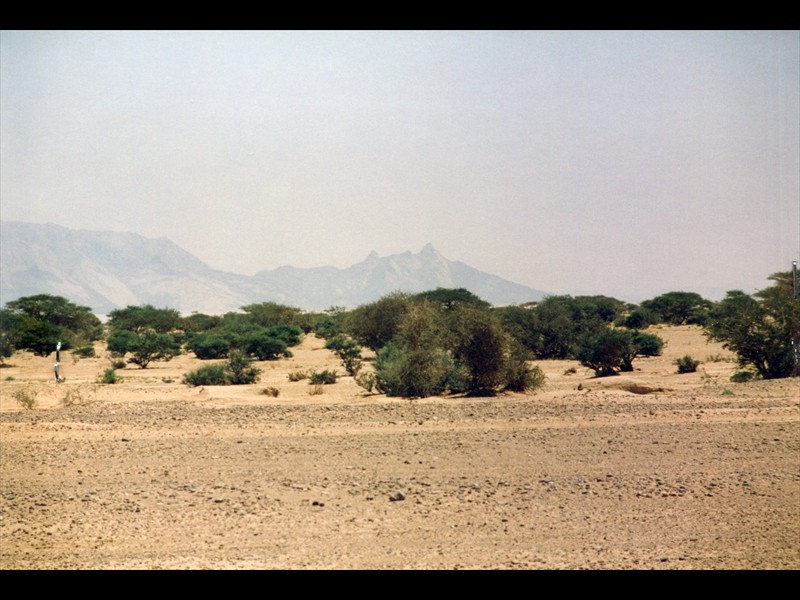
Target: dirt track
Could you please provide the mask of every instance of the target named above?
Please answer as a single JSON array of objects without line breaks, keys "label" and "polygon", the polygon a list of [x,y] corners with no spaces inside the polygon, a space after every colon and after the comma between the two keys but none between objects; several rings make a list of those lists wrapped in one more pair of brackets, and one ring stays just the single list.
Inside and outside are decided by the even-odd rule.
[{"label": "dirt track", "polygon": [[[800,387],[795,379],[734,384],[727,380],[736,367],[718,346],[707,344],[697,329],[684,327],[656,331],[668,341],[664,357],[635,360],[636,372],[625,376],[599,379],[573,361],[537,362],[548,375],[548,387],[534,395],[406,400],[366,394],[345,376],[320,395],[310,395],[307,381],[289,382],[286,374],[299,368],[335,368],[336,359],[310,336],[289,360],[260,364],[264,371],[260,384],[198,389],[179,384],[180,374],[200,363],[187,355],[145,370],[123,369],[123,383],[98,386],[93,379],[109,364],[103,358],[65,362],[66,384],[50,383],[52,361],[18,353],[1,372],[0,417],[0,567],[7,569],[274,569],[800,569]],[[677,376],[671,360],[688,352],[704,361],[699,373]],[[23,410],[12,395],[25,386],[39,391],[37,409]],[[61,406],[68,389],[74,389],[75,405]],[[270,385],[281,390],[277,399],[259,392]]]}]

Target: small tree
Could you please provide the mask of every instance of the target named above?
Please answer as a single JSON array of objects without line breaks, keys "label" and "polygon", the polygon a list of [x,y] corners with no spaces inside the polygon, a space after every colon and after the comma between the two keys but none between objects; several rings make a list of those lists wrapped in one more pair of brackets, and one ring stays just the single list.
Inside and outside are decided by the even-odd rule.
[{"label": "small tree", "polygon": [[170,308],[157,308],[149,304],[140,306],[134,306],[130,305],[125,308],[113,310],[109,313],[108,327],[112,331],[128,330],[139,334],[151,329],[157,333],[168,333],[180,329],[184,326],[184,321],[178,310]]},{"label": "small tree", "polygon": [[362,362],[361,349],[357,342],[343,335],[339,335],[327,341],[325,348],[332,350],[342,362],[348,375],[355,376],[362,366]]},{"label": "small tree", "polygon": [[641,303],[641,307],[658,315],[658,321],[676,325],[697,323],[695,324],[703,324],[713,303],[694,292],[675,291],[666,293]]},{"label": "small tree", "polygon": [[594,369],[596,378],[615,375],[622,364],[625,356],[635,353],[630,336],[626,331],[607,328],[599,332],[587,334],[580,340],[576,349],[576,356],[582,365]]},{"label": "small tree", "polygon": [[139,365],[143,370],[153,361],[169,360],[181,353],[180,342],[171,334],[158,333],[152,329],[148,329],[136,335],[129,349],[132,355],[128,362]]},{"label": "small tree", "polygon": [[190,386],[219,385],[224,385],[228,384],[225,366],[221,364],[214,364],[210,365],[204,365],[183,375],[183,383]]},{"label": "small tree", "polygon": [[361,345],[376,351],[392,340],[397,331],[399,324],[409,307],[410,301],[407,295],[400,292],[395,292],[369,304],[360,306],[349,313],[345,319],[345,330]]},{"label": "small tree", "polygon": [[636,330],[620,332],[629,337],[630,343],[625,351],[623,351],[619,367],[620,371],[628,372],[633,371],[632,361],[637,357],[644,356],[660,356],[662,352],[664,342],[660,337],[654,334],[649,334]]},{"label": "small tree", "polygon": [[230,342],[226,337],[219,335],[196,334],[191,336],[186,346],[187,350],[194,352],[197,358],[202,360],[227,358],[230,348]]},{"label": "small tree", "polygon": [[246,353],[239,351],[233,351],[225,367],[227,382],[233,385],[245,384],[249,384],[257,382],[259,378],[260,370],[252,364],[252,360]]},{"label": "small tree", "polygon": [[722,342],[724,347],[736,353],[741,367],[752,366],[763,379],[790,377],[793,368],[792,341],[793,318],[800,321],[800,306],[795,306],[793,316],[793,285],[791,271],[770,275],[773,285],[750,296],[741,291],[729,291],[724,299],[711,310],[706,328],[706,335],[710,340]]},{"label": "small tree", "polygon": [[464,306],[453,312],[451,323],[452,339],[452,353],[456,362],[464,367],[469,374],[468,392],[473,395],[492,394],[503,384],[503,376],[505,365],[505,357],[508,346],[508,339],[498,319],[489,311],[469,306]]},{"label": "small tree", "polygon": [[261,331],[251,334],[245,338],[243,346],[246,353],[254,356],[260,360],[276,360],[283,356],[291,356],[291,352],[288,350],[285,342],[271,334],[266,329]]}]

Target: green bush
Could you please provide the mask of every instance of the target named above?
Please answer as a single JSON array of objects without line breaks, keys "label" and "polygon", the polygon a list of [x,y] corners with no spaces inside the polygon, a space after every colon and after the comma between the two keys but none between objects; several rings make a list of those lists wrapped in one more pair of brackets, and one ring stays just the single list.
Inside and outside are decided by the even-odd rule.
[{"label": "green bush", "polygon": [[737,383],[742,383],[753,380],[755,377],[755,373],[748,371],[739,371],[730,376],[730,381]]},{"label": "green bush", "polygon": [[791,271],[772,274],[768,279],[774,282],[772,286],[759,291],[752,296],[737,290],[729,291],[724,299],[711,310],[706,325],[706,334],[710,340],[722,342],[724,347],[736,353],[740,367],[754,369],[761,379],[790,377],[794,364],[792,340],[794,322],[800,322],[800,303],[793,303],[793,277]]},{"label": "green bush", "polygon": [[246,353],[239,351],[232,351],[228,361],[225,366],[228,383],[233,385],[248,384],[257,382],[261,371],[256,367],[252,365],[252,360]]},{"label": "green bush", "polygon": [[375,389],[377,380],[375,373],[370,371],[366,372],[363,371],[354,376],[355,383],[367,391],[367,392],[372,393],[373,389]]},{"label": "green bush", "polygon": [[179,330],[183,327],[184,321],[177,309],[167,308],[158,308],[149,305],[134,306],[130,305],[125,308],[113,310],[108,314],[108,327],[112,332],[125,331],[140,333],[148,330],[152,330],[160,334],[172,332]]},{"label": "green bush", "polygon": [[689,355],[685,355],[677,359],[673,362],[678,368],[677,372],[681,374],[697,372],[697,367],[701,364],[700,361],[694,359]]},{"label": "green bush", "polygon": [[159,333],[152,329],[148,329],[140,333],[135,334],[135,338],[130,349],[132,355],[128,362],[139,365],[144,370],[152,361],[167,361],[181,353],[181,346],[180,342],[173,334],[167,333]]},{"label": "green bush", "polygon": [[117,375],[115,369],[111,368],[107,368],[103,373],[99,374],[97,379],[98,383],[107,384],[114,384],[119,383],[120,379]]},{"label": "green bush", "polygon": [[62,297],[48,294],[39,294],[32,296],[22,297],[7,303],[5,308],[0,311],[0,353],[4,356],[10,356],[14,349],[29,350],[38,356],[48,356],[56,350],[56,345],[60,341],[62,350],[70,350],[103,337],[103,327],[101,322],[91,311],[89,307],[79,306]]},{"label": "green bush", "polygon": [[287,348],[287,344],[281,339],[267,332],[267,330],[263,330],[246,336],[244,343],[244,349],[246,353],[255,356],[259,361],[276,360],[283,356],[291,356],[291,352]]},{"label": "green bush", "polygon": [[124,369],[127,365],[127,363],[123,360],[114,360],[112,363],[112,367],[115,369],[119,370],[120,369]]},{"label": "green bush", "polygon": [[633,367],[632,362],[635,358],[643,356],[660,356],[662,352],[664,343],[662,339],[654,334],[650,334],[635,330],[622,330],[622,334],[628,336],[629,342],[627,349],[623,351],[619,370],[628,372],[633,371]]},{"label": "green bush", "polygon": [[504,386],[504,390],[519,392],[532,392],[542,388],[545,382],[545,376],[542,370],[537,366],[530,366],[523,355],[519,353],[514,353],[507,357],[503,378]]},{"label": "green bush", "polygon": [[390,341],[396,333],[400,322],[407,310],[410,303],[408,295],[398,292],[385,296],[370,304],[360,306],[349,313],[345,319],[344,328],[358,343],[376,352]]},{"label": "green bush", "polygon": [[377,353],[375,364],[375,387],[378,391],[387,395],[411,398],[439,395],[448,391],[459,392],[468,390],[469,375],[467,371],[458,367],[450,354],[439,348],[408,348],[389,343]]},{"label": "green bush", "polygon": [[87,345],[73,350],[73,355],[74,355],[80,358],[92,358],[96,357],[95,349],[93,345]]},{"label": "green bush", "polygon": [[338,335],[331,339],[326,343],[325,348],[332,350],[341,361],[348,375],[355,376],[361,368],[362,364],[361,348],[354,340],[343,335]]},{"label": "green bush", "polygon": [[666,293],[641,303],[641,308],[649,311],[657,322],[663,322],[675,325],[690,324],[703,324],[706,320],[709,309],[713,306],[712,302],[703,298],[698,293],[677,291]]},{"label": "green bush", "polygon": [[221,364],[215,364],[211,365],[204,365],[183,375],[183,383],[192,386],[219,385],[224,385],[228,384],[227,376],[225,366]]},{"label": "green bush", "polygon": [[191,336],[186,346],[187,350],[192,351],[198,359],[205,360],[227,358],[231,345],[229,339],[221,335],[196,334]]},{"label": "green bush", "polygon": [[576,357],[582,365],[594,369],[596,377],[602,377],[616,375],[626,356],[633,352],[631,338],[628,331],[607,328],[596,333],[587,334],[581,338],[576,348]]},{"label": "green bush", "polygon": [[323,370],[325,371],[317,372],[315,371],[310,374],[309,379],[309,383],[313,385],[320,385],[335,384],[337,379],[337,375],[335,371],[327,370]]},{"label": "green bush", "polygon": [[303,380],[309,378],[309,372],[302,370],[298,370],[288,374],[288,378],[290,382],[295,382]]}]

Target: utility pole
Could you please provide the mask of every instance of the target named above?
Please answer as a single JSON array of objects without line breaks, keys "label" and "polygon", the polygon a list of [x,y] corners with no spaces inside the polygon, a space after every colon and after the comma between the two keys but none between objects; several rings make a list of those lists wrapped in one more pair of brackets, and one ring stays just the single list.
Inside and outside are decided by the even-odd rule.
[{"label": "utility pole", "polygon": [[792,313],[793,327],[792,336],[793,366],[792,377],[798,377],[798,354],[800,354],[800,349],[798,346],[797,312],[798,290],[797,261],[793,261],[792,265],[793,281],[793,292]]}]

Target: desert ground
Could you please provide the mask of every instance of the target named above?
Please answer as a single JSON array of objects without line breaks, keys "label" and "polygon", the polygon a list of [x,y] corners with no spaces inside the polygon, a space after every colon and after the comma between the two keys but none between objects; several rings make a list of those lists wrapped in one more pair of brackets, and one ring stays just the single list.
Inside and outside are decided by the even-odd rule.
[{"label": "desert ground", "polygon": [[[730,353],[706,340],[698,327],[651,328],[667,342],[662,356],[635,360],[635,372],[599,379],[575,361],[536,361],[548,377],[545,388],[533,394],[505,394],[485,398],[441,397],[409,400],[368,393],[344,375],[315,395],[307,380],[290,382],[287,374],[300,370],[344,369],[320,339],[308,334],[291,358],[257,364],[263,370],[259,384],[192,388],[181,383],[182,374],[202,364],[191,355],[118,371],[122,382],[98,385],[97,376],[111,365],[101,343],[96,358],[76,359],[62,352],[63,384],[54,383],[53,360],[18,351],[0,371],[0,567],[4,569],[302,569],[703,570],[740,569],[779,570],[800,568],[800,379],[731,383],[728,377],[738,369]],[[703,362],[696,373],[678,375],[672,360],[687,353]],[[22,389],[36,394],[36,406],[25,409],[15,397]],[[263,393],[277,387],[277,398]]]}]

